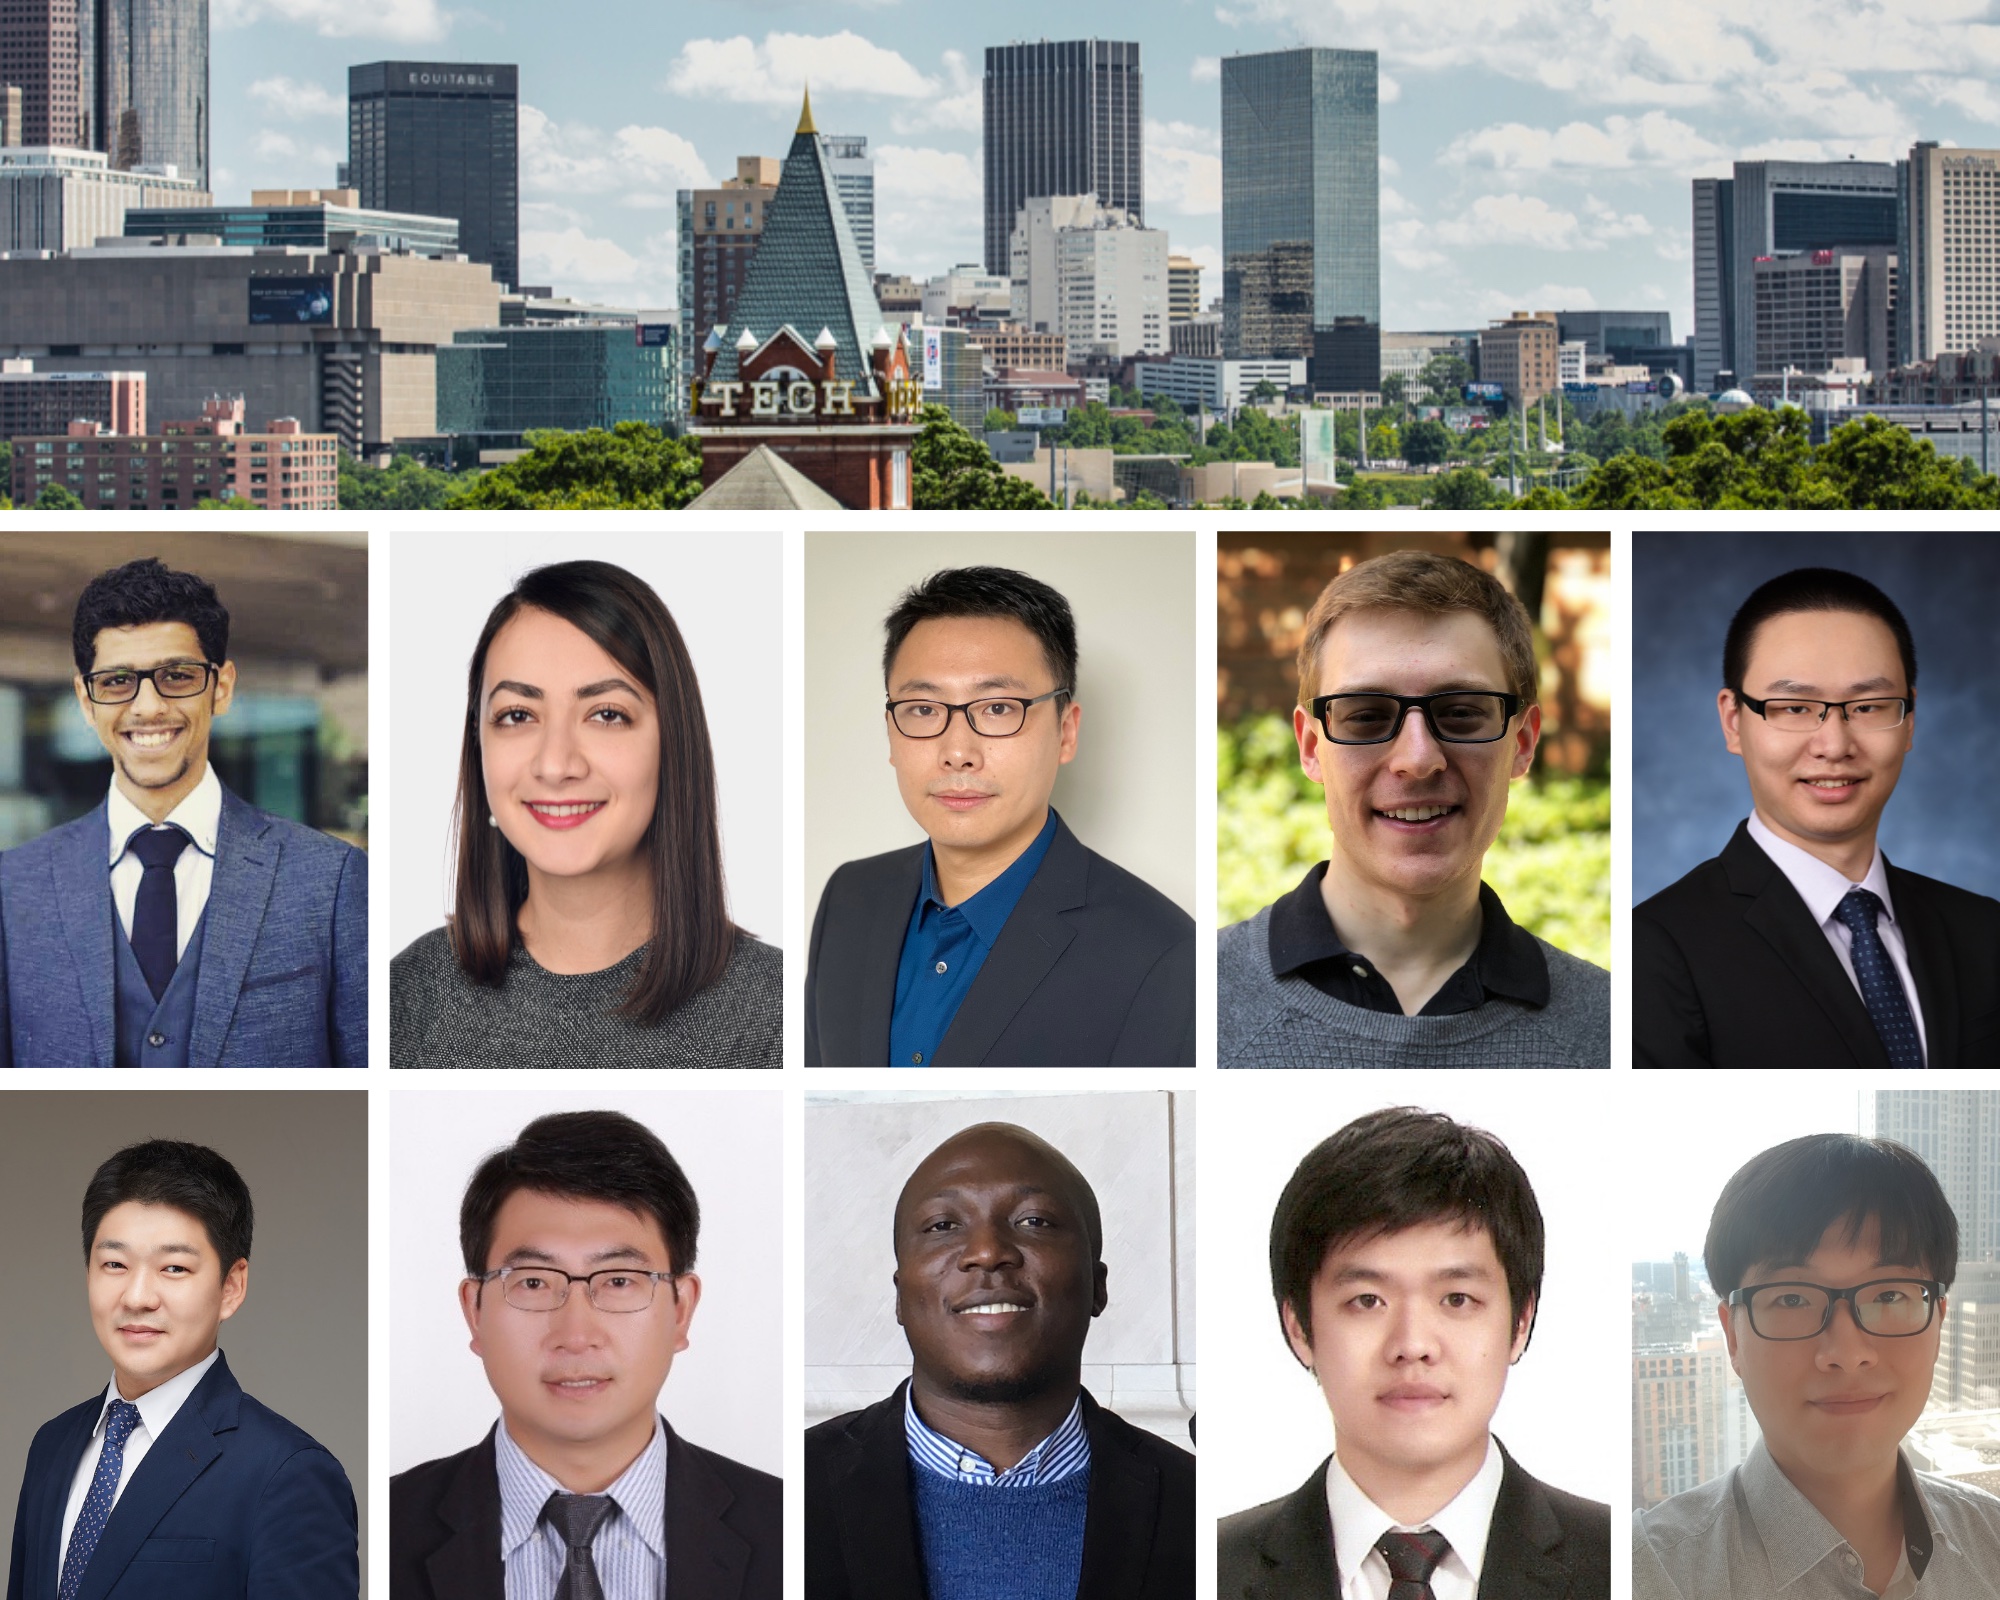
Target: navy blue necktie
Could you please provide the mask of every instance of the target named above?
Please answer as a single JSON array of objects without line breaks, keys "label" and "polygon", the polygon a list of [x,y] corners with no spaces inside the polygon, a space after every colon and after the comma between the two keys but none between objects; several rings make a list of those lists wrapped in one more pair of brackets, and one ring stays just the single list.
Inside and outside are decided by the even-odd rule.
[{"label": "navy blue necktie", "polygon": [[192,839],[178,827],[155,828],[148,826],[135,831],[128,841],[127,850],[138,858],[144,869],[137,893],[131,929],[131,946],[156,1002],[162,996],[178,963],[176,861]]},{"label": "navy blue necktie", "polygon": [[141,1419],[137,1406],[118,1398],[110,1405],[101,1453],[69,1543],[60,1574],[58,1600],[75,1600],[86,1568],[108,1521],[121,1472],[124,1446]]},{"label": "navy blue necktie", "polygon": [[1833,915],[1851,930],[1851,956],[1864,1003],[1893,1068],[1922,1069],[1925,1060],[1903,986],[1875,926],[1883,906],[1876,895],[1862,887],[1850,888]]},{"label": "navy blue necktie", "polygon": [[1434,1592],[1429,1580],[1450,1545],[1444,1536],[1431,1529],[1407,1532],[1392,1529],[1384,1534],[1374,1546],[1388,1564],[1392,1577],[1389,1600],[1433,1600]]},{"label": "navy blue necktie", "polygon": [[567,1545],[567,1559],[556,1589],[556,1600],[605,1600],[591,1550],[591,1543],[604,1521],[617,1509],[616,1501],[605,1495],[576,1495],[554,1492],[544,1506],[542,1517],[554,1527]]}]

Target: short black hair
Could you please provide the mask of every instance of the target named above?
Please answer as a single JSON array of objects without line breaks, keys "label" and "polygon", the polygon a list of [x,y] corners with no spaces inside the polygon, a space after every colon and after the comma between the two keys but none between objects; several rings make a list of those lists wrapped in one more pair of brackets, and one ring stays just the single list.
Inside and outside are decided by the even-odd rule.
[{"label": "short black hair", "polygon": [[72,632],[73,654],[79,674],[87,674],[94,668],[96,635],[102,630],[168,622],[182,622],[194,628],[206,660],[219,666],[227,660],[229,615],[211,584],[194,574],[171,570],[156,558],[145,558],[102,572],[85,587],[74,614]]},{"label": "short black hair", "polygon": [[254,1220],[252,1200],[246,1184],[231,1163],[212,1149],[186,1141],[155,1139],[123,1147],[97,1169],[86,1188],[82,1209],[82,1247],[87,1261],[104,1218],[114,1207],[131,1202],[169,1206],[195,1217],[202,1224],[225,1272],[250,1255]]},{"label": "short black hair", "polygon": [[476,1170],[466,1190],[460,1212],[461,1245],[468,1277],[485,1274],[497,1215],[507,1197],[522,1190],[571,1199],[609,1203],[657,1221],[676,1275],[694,1270],[700,1218],[697,1199],[681,1167],[655,1132],[622,1113],[601,1110],[549,1114],[528,1123],[512,1145],[490,1154]]},{"label": "short black hair", "polygon": [[1934,1173],[1914,1151],[1891,1140],[1828,1132],[1790,1140],[1756,1155],[1729,1179],[1716,1203],[1703,1250],[1710,1286],[1722,1298],[1742,1287],[1751,1267],[1799,1262],[1812,1255],[1829,1229],[1844,1223],[1846,1243],[1854,1244],[1870,1219],[1879,1225],[1882,1259],[1918,1265],[1947,1287],[1954,1281],[1958,1257],[1958,1222]]},{"label": "short black hair", "polygon": [[1912,703],[1917,680],[1917,663],[1912,633],[1900,609],[1878,586],[1861,576],[1838,569],[1814,567],[1795,569],[1770,579],[1753,591],[1738,609],[1727,631],[1722,665],[1724,685],[1740,698],[1756,632],[1762,624],[1780,615],[1799,612],[1845,612],[1875,616],[1889,628],[1896,641]]},{"label": "short black hair", "polygon": [[1046,583],[1017,570],[988,565],[941,570],[905,591],[885,621],[885,644],[881,662],[886,686],[899,647],[918,623],[933,619],[959,617],[1008,617],[1023,624],[1040,642],[1057,690],[1074,699],[1078,656],[1074,615],[1065,597]]},{"label": "short black hair", "polygon": [[1310,1343],[1312,1284],[1332,1249],[1439,1220],[1486,1230],[1508,1281],[1513,1326],[1517,1329],[1542,1287],[1545,1239],[1543,1219],[1525,1172],[1498,1137],[1438,1113],[1402,1106],[1368,1113],[1321,1142],[1300,1162],[1281,1195],[1272,1219],[1269,1248],[1272,1286],[1282,1328],[1284,1307],[1289,1306]]}]

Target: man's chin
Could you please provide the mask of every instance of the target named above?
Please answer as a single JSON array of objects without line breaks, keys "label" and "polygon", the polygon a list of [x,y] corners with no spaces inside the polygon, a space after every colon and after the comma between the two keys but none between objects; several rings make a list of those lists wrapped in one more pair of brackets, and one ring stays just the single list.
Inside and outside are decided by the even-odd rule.
[{"label": "man's chin", "polygon": [[179,784],[193,768],[192,758],[183,758],[172,770],[160,769],[138,771],[121,759],[116,762],[119,775],[134,788],[153,790],[169,788]]}]

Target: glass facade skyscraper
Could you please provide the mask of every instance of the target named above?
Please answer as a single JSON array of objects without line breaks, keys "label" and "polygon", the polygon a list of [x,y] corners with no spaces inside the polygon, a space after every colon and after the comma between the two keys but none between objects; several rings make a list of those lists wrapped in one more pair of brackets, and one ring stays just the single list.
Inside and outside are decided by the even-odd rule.
[{"label": "glass facade skyscraper", "polygon": [[1313,388],[1354,393],[1376,389],[1380,378],[1380,309],[1377,55],[1371,51],[1304,48],[1263,54],[1225,57],[1221,63],[1224,350],[1235,359],[1307,359]]},{"label": "glass facade skyscraper", "polygon": [[114,168],[175,166],[180,177],[194,177],[204,190],[209,184],[209,0],[99,0],[80,9],[95,19],[80,30],[86,40],[94,31],[96,108],[92,143],[107,153]]}]

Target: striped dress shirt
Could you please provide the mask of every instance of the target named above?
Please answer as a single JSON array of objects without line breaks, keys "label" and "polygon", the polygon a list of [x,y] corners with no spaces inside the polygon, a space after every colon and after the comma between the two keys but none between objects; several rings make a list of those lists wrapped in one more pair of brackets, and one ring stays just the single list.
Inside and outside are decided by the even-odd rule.
[{"label": "striped dress shirt", "polygon": [[905,1426],[909,1457],[912,1465],[963,1484],[996,1487],[1034,1487],[1055,1483],[1088,1469],[1091,1461],[1089,1441],[1082,1419],[1080,1394],[1064,1421],[1015,1466],[999,1471],[979,1455],[925,1425],[915,1409],[910,1386],[905,1385]]},{"label": "striped dress shirt", "polygon": [[[666,1435],[657,1418],[650,1443],[606,1492],[619,1508],[598,1529],[590,1548],[605,1600],[662,1600],[667,1588],[664,1507],[667,1467]],[[540,1520],[549,1495],[563,1491],[562,1485],[528,1458],[510,1436],[504,1423],[494,1433],[501,1503],[501,1551],[504,1565],[505,1600],[552,1600],[567,1558],[567,1548],[556,1528]]]}]

